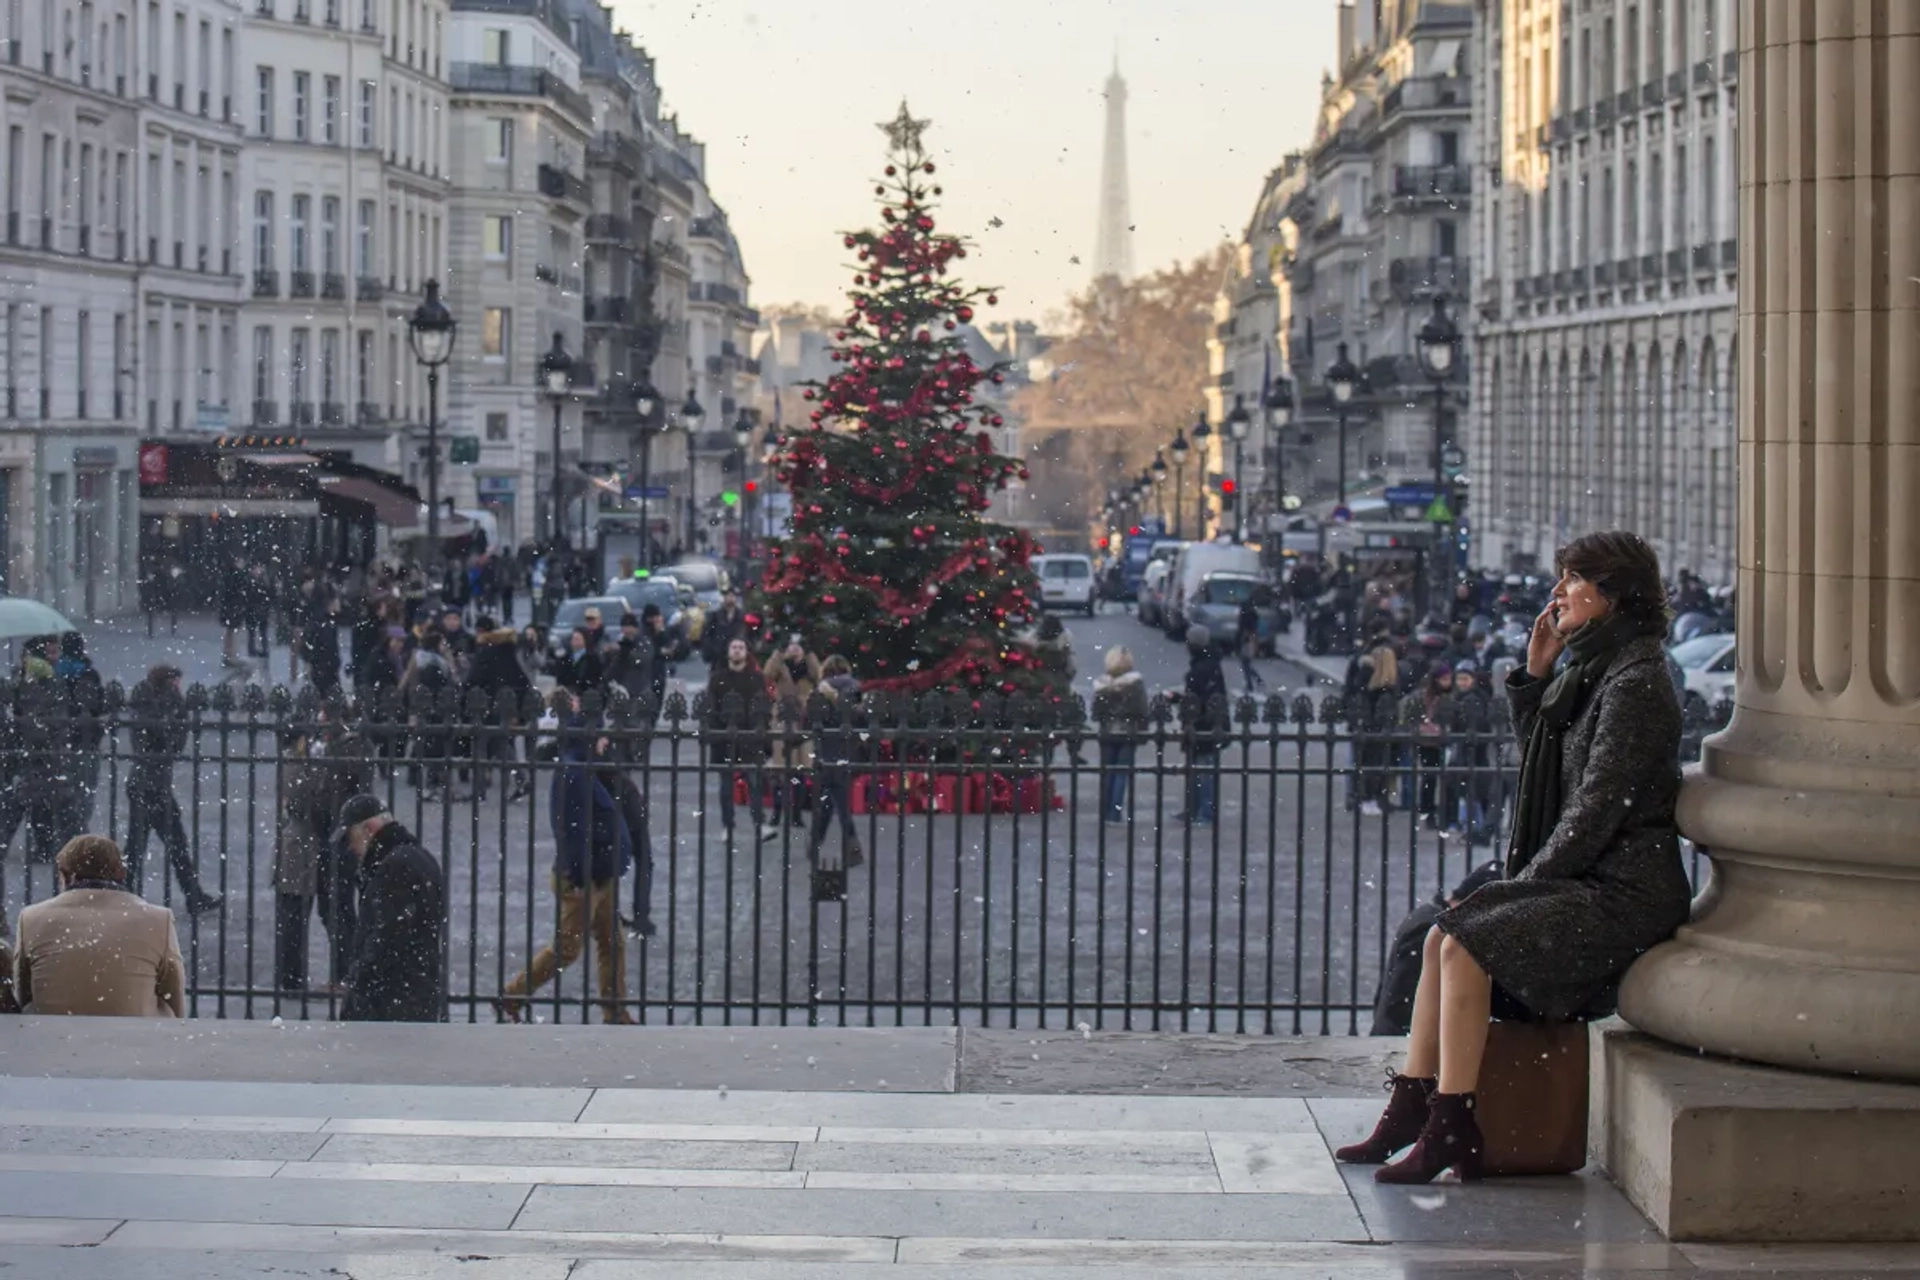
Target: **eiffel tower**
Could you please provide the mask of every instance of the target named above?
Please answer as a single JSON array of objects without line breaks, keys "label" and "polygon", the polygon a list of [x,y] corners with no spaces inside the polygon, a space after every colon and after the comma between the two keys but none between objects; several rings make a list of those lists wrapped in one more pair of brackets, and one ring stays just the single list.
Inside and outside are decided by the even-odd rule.
[{"label": "eiffel tower", "polygon": [[1106,119],[1100,193],[1100,214],[1094,268],[1095,279],[1110,275],[1125,279],[1133,274],[1131,225],[1126,149],[1125,119],[1127,92],[1126,83],[1119,73],[1116,54],[1114,66],[1105,87]]}]

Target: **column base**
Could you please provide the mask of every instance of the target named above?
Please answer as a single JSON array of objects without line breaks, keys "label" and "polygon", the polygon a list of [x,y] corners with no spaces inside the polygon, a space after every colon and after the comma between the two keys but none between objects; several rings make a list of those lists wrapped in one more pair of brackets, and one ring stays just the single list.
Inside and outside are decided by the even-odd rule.
[{"label": "column base", "polygon": [[1734,1062],[1672,1047],[1615,1022],[1597,1029],[1593,1042],[1595,1086],[1589,1134],[1592,1157],[1662,1233],[1674,1241],[1813,1242],[1920,1242],[1920,1086],[1843,1079]]}]

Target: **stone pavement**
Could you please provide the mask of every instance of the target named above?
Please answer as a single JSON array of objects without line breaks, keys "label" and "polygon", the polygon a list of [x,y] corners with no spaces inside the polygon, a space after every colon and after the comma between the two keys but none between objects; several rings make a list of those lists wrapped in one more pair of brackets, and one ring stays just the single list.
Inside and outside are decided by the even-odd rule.
[{"label": "stone pavement", "polygon": [[[1410,1189],[1377,1188],[1365,1171],[1338,1168],[1327,1153],[1370,1123],[1379,1097],[1140,1096],[1160,1072],[1010,1095],[967,1092],[956,1032],[717,1029],[669,1033],[484,1027],[219,1028],[117,1022],[84,1027],[25,1018],[0,1041],[0,1273],[77,1280],[214,1280],[265,1275],[391,1280],[774,1280],[1062,1280],[1090,1273],[1115,1280],[1224,1275],[1372,1280],[1757,1275],[1815,1277],[1920,1275],[1920,1249],[1673,1247],[1662,1241],[1606,1182],[1594,1176]],[[521,1036],[549,1052],[541,1086],[497,1083]],[[557,1080],[591,1061],[584,1084]],[[1044,1059],[1067,1046],[1033,1046]]]}]

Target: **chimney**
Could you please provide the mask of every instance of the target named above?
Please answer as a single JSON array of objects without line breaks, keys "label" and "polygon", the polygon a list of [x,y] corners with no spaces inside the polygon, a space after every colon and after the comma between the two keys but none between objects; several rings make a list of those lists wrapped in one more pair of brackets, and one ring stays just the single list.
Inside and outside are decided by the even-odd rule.
[{"label": "chimney", "polygon": [[1354,55],[1355,49],[1355,9],[1352,0],[1342,0],[1338,7],[1337,24],[1338,49],[1337,54],[1337,67],[1339,75],[1343,75]]}]

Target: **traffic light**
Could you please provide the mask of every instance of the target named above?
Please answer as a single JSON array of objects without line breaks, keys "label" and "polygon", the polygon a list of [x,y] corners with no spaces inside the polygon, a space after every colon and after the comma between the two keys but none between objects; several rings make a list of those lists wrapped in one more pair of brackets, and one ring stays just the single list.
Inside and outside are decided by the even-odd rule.
[{"label": "traffic light", "polygon": [[754,480],[747,480],[743,486],[745,494],[750,496],[757,494],[758,488],[758,483]]},{"label": "traffic light", "polygon": [[726,490],[720,495],[721,501],[725,506],[730,507],[734,506],[739,503],[740,498],[738,493],[732,490]]},{"label": "traffic light", "polygon": [[1219,490],[1222,510],[1230,510],[1234,507],[1237,485],[1231,477],[1222,477],[1219,481]]}]

